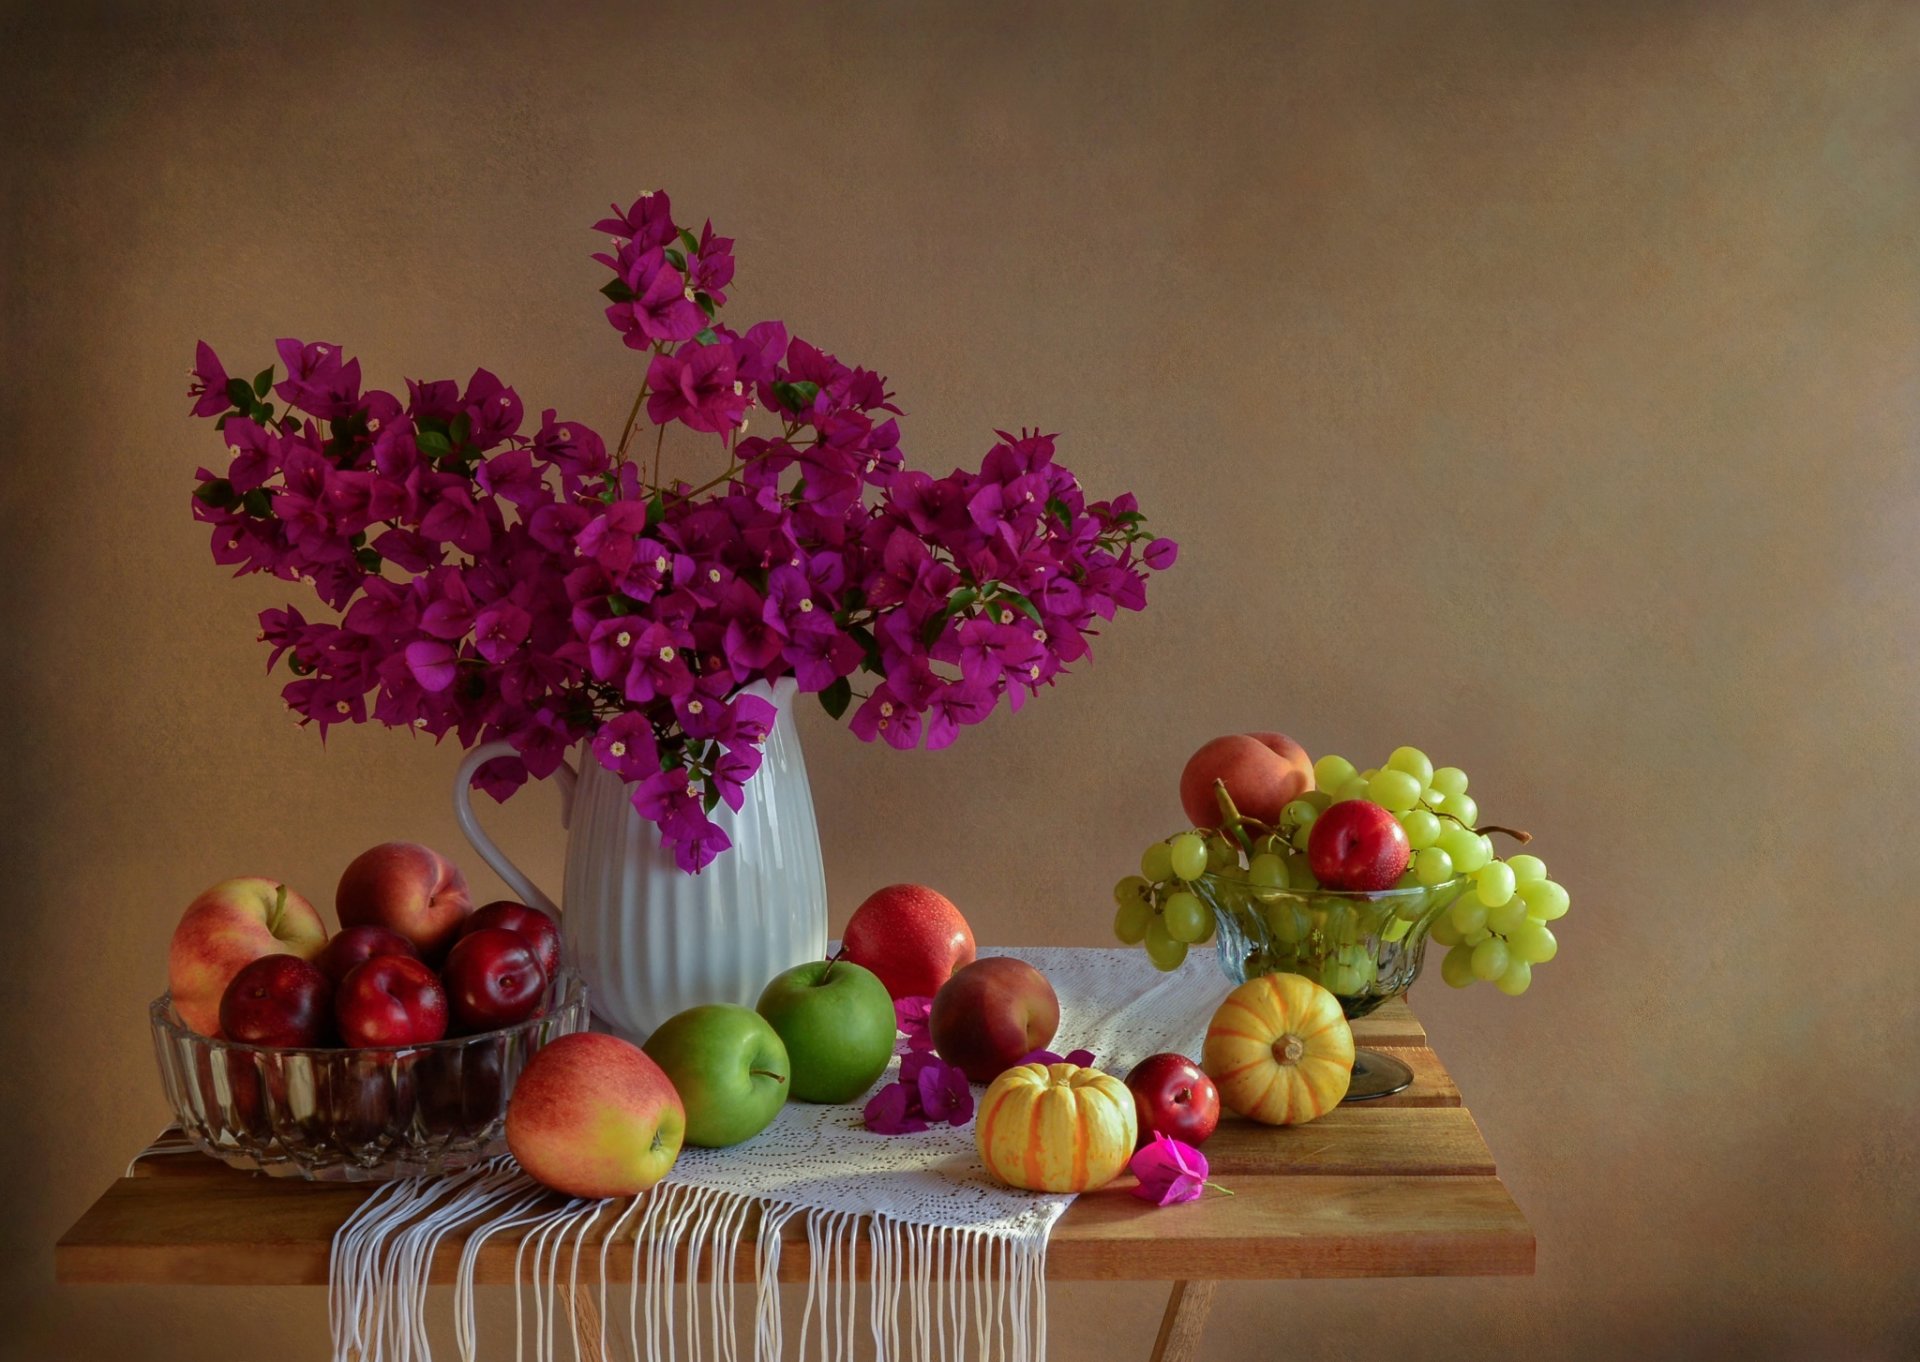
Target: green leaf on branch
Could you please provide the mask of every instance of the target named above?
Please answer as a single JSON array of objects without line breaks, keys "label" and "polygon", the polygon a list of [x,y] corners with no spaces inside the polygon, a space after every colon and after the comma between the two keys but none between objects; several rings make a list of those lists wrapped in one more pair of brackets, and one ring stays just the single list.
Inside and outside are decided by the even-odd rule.
[{"label": "green leaf on branch", "polygon": [[463,447],[468,443],[471,430],[471,418],[467,413],[463,412],[453,418],[449,426],[448,438],[453,448]]},{"label": "green leaf on branch", "polygon": [[268,391],[272,383],[274,368],[270,365],[255,376],[252,385],[252,391],[256,396],[264,397]]},{"label": "green leaf on branch", "polygon": [[696,333],[693,339],[702,346],[714,345],[718,340],[717,334],[710,326]]},{"label": "green leaf on branch", "polygon": [[355,551],[355,560],[363,570],[369,573],[376,574],[380,572],[383,564],[383,559],[377,551],[369,547],[361,547]]},{"label": "green leaf on branch", "polygon": [[845,677],[840,677],[819,693],[820,705],[830,717],[838,721],[844,715],[850,703],[852,694],[850,681]]},{"label": "green leaf on branch", "polygon": [[684,272],[686,268],[686,257],[679,251],[669,246],[663,253],[666,259],[678,270]]},{"label": "green leaf on branch", "polygon": [[230,482],[225,479],[214,479],[199,485],[193,494],[195,499],[214,509],[227,509],[239,503],[239,498]]},{"label": "green leaf on branch", "polygon": [[664,494],[656,490],[649,498],[646,504],[646,513],[645,528],[652,529],[659,525],[664,519],[665,511]]},{"label": "green leaf on branch", "polygon": [[819,385],[810,381],[787,381],[774,384],[773,391],[776,398],[787,409],[797,413],[804,412],[811,407],[819,391]]},{"label": "green leaf on branch", "polygon": [[642,608],[642,603],[620,592],[613,592],[608,595],[607,602],[612,615],[616,617],[626,617],[634,614]]},{"label": "green leaf on branch", "polygon": [[272,514],[272,495],[266,488],[257,488],[246,493],[241,502],[244,510],[250,515],[256,517],[266,517]]},{"label": "green leaf on branch", "polygon": [[234,408],[246,411],[252,406],[254,398],[253,390],[246,380],[239,378],[230,378],[225,392]]},{"label": "green leaf on branch", "polygon": [[622,279],[615,277],[602,286],[599,291],[613,303],[631,302],[636,296]]},{"label": "green leaf on branch", "polygon": [[452,452],[453,445],[447,435],[434,430],[419,430],[416,435],[416,442],[419,449],[433,456],[445,456]]},{"label": "green leaf on branch", "polygon": [[1063,527],[1071,529],[1072,524],[1072,515],[1065,502],[1060,497],[1050,497],[1046,504],[1046,511],[1059,521]]},{"label": "green leaf on branch", "polygon": [[697,291],[694,296],[694,300],[710,320],[716,316],[717,308],[712,298],[705,291]]},{"label": "green leaf on branch", "polygon": [[1042,617],[1033,602],[1026,596],[1018,592],[1010,591],[1002,591],[997,599],[1010,602],[1037,625],[1043,625]]},{"label": "green leaf on branch", "polygon": [[685,246],[688,252],[697,254],[699,245],[698,241],[687,228],[680,228],[678,235],[680,240]]}]

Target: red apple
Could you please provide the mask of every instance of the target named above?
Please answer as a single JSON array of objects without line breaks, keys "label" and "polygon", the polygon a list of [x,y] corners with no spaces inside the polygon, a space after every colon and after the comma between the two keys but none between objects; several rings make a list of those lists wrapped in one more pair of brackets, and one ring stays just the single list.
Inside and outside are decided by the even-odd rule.
[{"label": "red apple", "polygon": [[842,955],[876,974],[894,999],[934,996],[957,970],[975,960],[975,940],[967,922],[950,900],[924,885],[900,884],[876,890],[855,911],[843,934]]},{"label": "red apple", "polygon": [[1139,1144],[1145,1145],[1155,1131],[1197,1147],[1214,1133],[1220,1117],[1220,1098],[1215,1084],[1191,1058],[1177,1053],[1159,1053],[1142,1060],[1128,1073],[1125,1082],[1135,1101]]},{"label": "red apple", "polygon": [[1238,812],[1266,823],[1278,823],[1283,806],[1314,788],[1312,761],[1300,745],[1282,734],[1263,732],[1218,737],[1202,745],[1187,761],[1178,783],[1182,807],[1194,827],[1213,828],[1222,824],[1222,814],[1214,789],[1215,780],[1223,780]]},{"label": "red apple", "polygon": [[509,1026],[539,1015],[543,1010],[548,979],[532,943],[519,933],[494,926],[467,933],[456,941],[441,971],[453,1022],[464,1031],[483,1031]]},{"label": "red apple", "polygon": [[411,941],[388,928],[368,925],[347,928],[332,936],[313,963],[337,986],[353,968],[370,958],[389,955],[417,957],[417,953]]},{"label": "red apple", "polygon": [[401,956],[376,956],[355,967],[339,985],[335,998],[335,1018],[344,1042],[353,1047],[402,1047],[427,1043],[443,1038],[448,1026],[448,997],[436,974],[419,959]]},{"label": "red apple", "polygon": [[929,1017],[930,1034],[940,1058],[961,1068],[973,1082],[989,1082],[1034,1050],[1045,1048],[1055,1035],[1059,1020],[1058,998],[1048,980],[1031,965],[1012,957],[987,957],[962,967],[934,996]]},{"label": "red apple", "polygon": [[206,1036],[218,1032],[221,999],[234,976],[249,962],[269,954],[290,954],[309,960],[320,952],[327,938],[326,929],[310,902],[274,879],[256,877],[229,879],[206,890],[187,907],[174,931],[169,950],[169,990],[176,1011],[187,1027]]},{"label": "red apple", "polygon": [[1396,816],[1381,805],[1365,800],[1344,800],[1331,806],[1312,823],[1307,850],[1311,871],[1322,886],[1330,889],[1371,892],[1391,888],[1404,872],[1411,856],[1410,841]]},{"label": "red apple", "polygon": [[515,1086],[507,1108],[506,1137],[510,1150],[526,1173],[562,1194],[592,1198],[635,1195],[661,1181],[676,1160],[684,1138],[686,1117],[681,1098],[660,1066],[638,1047],[611,1035],[583,1032],[559,1037],[532,1057]]},{"label": "red apple", "polygon": [[260,957],[246,965],[236,974],[223,995],[219,1012],[220,1027],[226,1038],[243,1044],[281,1048],[306,1048],[323,1044],[331,1028],[331,982],[315,965],[293,954],[275,954]]},{"label": "red apple", "polygon": [[492,902],[473,911],[461,924],[461,935],[465,936],[483,928],[501,928],[518,933],[527,939],[550,981],[559,972],[561,941],[559,929],[552,917],[540,910],[507,900]]},{"label": "red apple", "polygon": [[345,869],[336,892],[336,908],[342,928],[367,925],[384,926],[409,939],[424,960],[437,961],[455,938],[472,905],[464,876],[454,863],[429,848],[414,843],[394,842],[377,846],[361,854]]}]

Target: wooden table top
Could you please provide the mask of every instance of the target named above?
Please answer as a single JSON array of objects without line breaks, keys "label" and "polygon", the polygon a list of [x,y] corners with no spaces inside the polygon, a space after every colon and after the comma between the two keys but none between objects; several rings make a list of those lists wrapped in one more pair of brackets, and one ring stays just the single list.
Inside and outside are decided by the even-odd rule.
[{"label": "wooden table top", "polygon": [[[1414,1069],[1414,1084],[1399,1095],[1341,1107],[1310,1125],[1273,1129],[1228,1116],[1205,1147],[1214,1179],[1234,1192],[1156,1210],[1129,1194],[1130,1176],[1077,1199],[1052,1232],[1047,1275],[1057,1280],[1259,1279],[1530,1274],[1534,1267],[1534,1234],[1497,1176],[1491,1152],[1410,1008],[1396,999],[1353,1025],[1357,1044],[1390,1052]],[[333,1233],[372,1190],[368,1185],[315,1184],[236,1171],[198,1153],[149,1157],[107,1189],[56,1245],[56,1279],[76,1284],[324,1285]],[[478,1282],[512,1283],[518,1239],[510,1230],[489,1240],[477,1258]],[[805,1280],[808,1267],[805,1231],[790,1228],[779,1260],[782,1279]],[[463,1244],[451,1238],[436,1253],[432,1279],[451,1282]],[[608,1260],[616,1279],[631,1270],[632,1244],[614,1244]],[[752,1278],[754,1245],[748,1234],[732,1270],[741,1281]]]}]

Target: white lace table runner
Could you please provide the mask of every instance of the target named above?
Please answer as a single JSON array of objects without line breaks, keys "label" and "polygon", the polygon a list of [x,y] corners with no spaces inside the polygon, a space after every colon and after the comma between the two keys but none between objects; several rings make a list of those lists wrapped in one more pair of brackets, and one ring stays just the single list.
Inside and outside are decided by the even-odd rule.
[{"label": "white lace table runner", "polygon": [[[335,1236],[331,1275],[334,1346],[338,1362],[424,1362],[429,1356],[423,1312],[433,1248],[455,1229],[467,1235],[455,1292],[456,1336],[463,1360],[476,1357],[473,1272],[480,1246],[501,1229],[523,1230],[516,1272],[516,1322],[540,1361],[574,1354],[555,1350],[570,1330],[560,1292],[597,1291],[605,1355],[690,1361],[741,1357],[730,1272],[677,1274],[675,1262],[731,1262],[757,1210],[753,1362],[775,1362],[790,1355],[779,1300],[780,1231],[797,1218],[807,1230],[810,1270],[794,1356],[849,1360],[863,1335],[880,1359],[991,1358],[1043,1362],[1046,1342],[1044,1271],[1047,1236],[1073,1198],[1013,1191],[991,1180],[979,1163],[972,1124],[888,1137],[866,1131],[858,1101],[838,1107],[791,1103],[755,1139],[725,1150],[685,1149],[668,1179],[647,1197],[555,1204],[506,1158],[454,1176],[387,1184]],[[1044,972],[1060,997],[1062,1020],[1052,1050],[1090,1049],[1100,1067],[1121,1074],[1146,1055],[1172,1049],[1196,1055],[1205,1024],[1227,985],[1206,959],[1162,975],[1137,950],[1031,947],[981,952],[1018,955]],[[629,1279],[609,1281],[607,1243],[632,1238],[638,1243]],[[854,1254],[864,1241],[872,1263],[863,1312],[855,1285]],[[583,1248],[593,1231],[610,1227],[598,1250]],[[530,1309],[522,1300],[521,1282],[532,1285]]]}]

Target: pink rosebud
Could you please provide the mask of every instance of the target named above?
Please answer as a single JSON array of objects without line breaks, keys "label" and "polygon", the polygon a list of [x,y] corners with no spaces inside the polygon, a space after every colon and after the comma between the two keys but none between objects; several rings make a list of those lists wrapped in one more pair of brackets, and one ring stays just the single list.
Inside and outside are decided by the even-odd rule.
[{"label": "pink rosebud", "polygon": [[1207,1185],[1208,1162],[1197,1148],[1155,1131],[1151,1142],[1136,1151],[1129,1166],[1138,1180],[1132,1194],[1161,1207],[1199,1199]]}]

